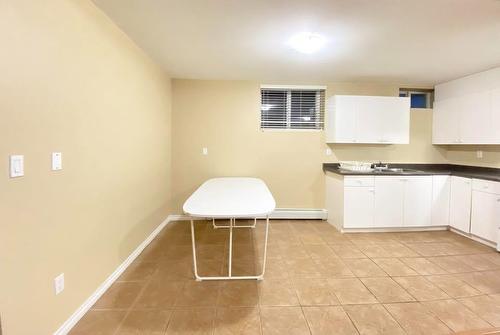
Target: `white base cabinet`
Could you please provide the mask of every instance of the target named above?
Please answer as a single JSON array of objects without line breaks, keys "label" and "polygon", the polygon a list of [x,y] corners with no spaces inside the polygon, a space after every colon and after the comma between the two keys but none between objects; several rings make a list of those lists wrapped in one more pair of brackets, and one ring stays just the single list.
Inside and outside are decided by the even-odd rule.
[{"label": "white base cabinet", "polygon": [[450,226],[463,232],[468,233],[470,232],[471,202],[471,193],[472,187],[470,178],[465,178],[456,176],[452,176],[451,179],[450,202]]},{"label": "white base cabinet", "polygon": [[405,227],[423,227],[432,225],[431,214],[432,216],[432,205],[433,183],[432,176],[415,176],[413,177],[409,177],[404,180],[405,187],[404,200],[404,219],[403,223]]},{"label": "white base cabinet", "polygon": [[384,229],[430,227],[438,226],[443,227],[449,226],[462,232],[493,243],[498,243],[500,236],[500,182],[444,175],[422,176],[344,176],[328,173],[326,179],[326,204],[328,212],[328,221],[340,229]]},{"label": "white base cabinet", "polygon": [[375,177],[375,227],[423,227],[431,225],[432,199],[432,176],[396,176],[392,177]]},{"label": "white base cabinet", "polygon": [[449,226],[450,199],[451,179],[450,175],[434,175],[432,178],[433,187],[432,185],[432,203],[431,224],[434,226]]},{"label": "white base cabinet", "polygon": [[349,176],[345,177],[327,174],[327,205],[329,213],[329,222],[340,228],[352,229],[365,228],[427,227],[432,225],[432,202],[433,186],[432,176],[371,176],[361,177]]},{"label": "white base cabinet", "polygon": [[375,227],[399,227],[403,226],[403,219],[404,211],[403,213],[404,193],[404,183],[397,177],[376,177],[375,180]]},{"label": "white base cabinet", "polygon": [[374,227],[374,187],[345,187],[344,192],[344,228],[355,228]]},{"label": "white base cabinet", "polygon": [[470,233],[481,238],[492,242],[496,242],[500,226],[500,183],[478,180],[473,180],[472,203],[471,224]]}]

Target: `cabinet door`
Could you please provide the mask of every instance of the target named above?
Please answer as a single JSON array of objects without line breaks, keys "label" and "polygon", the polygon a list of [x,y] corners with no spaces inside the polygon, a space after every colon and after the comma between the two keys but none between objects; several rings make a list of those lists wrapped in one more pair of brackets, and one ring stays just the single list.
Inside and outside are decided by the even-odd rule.
[{"label": "cabinet door", "polygon": [[381,112],[381,118],[383,121],[384,132],[383,130],[382,140],[384,143],[407,144],[409,143],[410,122],[410,98],[404,97],[380,97],[380,99],[385,100],[383,109]]},{"label": "cabinet door", "polygon": [[415,176],[411,177],[408,177],[405,182],[404,207],[404,226],[415,227],[423,227],[431,225],[432,189],[432,176]]},{"label": "cabinet door", "polygon": [[384,100],[380,99],[380,97],[372,96],[359,96],[356,105],[356,109],[357,141],[360,143],[383,143],[383,136],[385,127],[384,122],[387,122],[383,118],[385,105]]},{"label": "cabinet door", "polygon": [[340,95],[331,97],[328,105],[329,107],[328,113],[329,113],[327,125],[326,137],[327,143],[356,143],[356,96],[344,96]]},{"label": "cabinet door", "polygon": [[471,179],[453,176],[451,178],[450,207],[450,226],[464,232],[470,232],[471,201]]},{"label": "cabinet door", "polygon": [[500,195],[477,191],[473,191],[472,196],[471,233],[482,238],[493,242],[497,242],[497,236],[500,223]]},{"label": "cabinet door", "polygon": [[344,228],[368,228],[373,227],[374,217],[373,209],[374,209],[374,187],[344,187]]},{"label": "cabinet door", "polygon": [[445,226],[449,225],[450,196],[450,176],[443,175],[443,176],[436,175],[432,177],[433,183],[432,187],[433,191],[432,198],[432,226]]},{"label": "cabinet door", "polygon": [[374,227],[403,227],[403,211],[404,189],[404,185],[405,181],[398,177],[375,177],[375,212]]},{"label": "cabinet door", "polygon": [[492,139],[492,143],[496,144],[500,144],[500,130],[499,132],[500,126],[500,88],[498,89],[492,90],[490,93],[491,104],[492,122],[493,135]]},{"label": "cabinet door", "polygon": [[486,144],[491,143],[493,135],[491,105],[490,94],[489,90],[484,92],[480,92],[468,94],[463,96],[458,99],[460,115],[459,129],[460,139],[460,143],[465,144]]},{"label": "cabinet door", "polygon": [[433,135],[432,144],[455,144],[459,143],[459,112],[457,99],[450,98],[448,99],[440,100],[434,102],[433,111]]}]

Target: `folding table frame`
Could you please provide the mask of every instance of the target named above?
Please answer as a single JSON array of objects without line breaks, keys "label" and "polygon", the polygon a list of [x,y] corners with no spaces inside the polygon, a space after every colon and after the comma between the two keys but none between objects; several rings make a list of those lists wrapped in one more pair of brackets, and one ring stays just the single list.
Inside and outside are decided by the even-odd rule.
[{"label": "folding table frame", "polygon": [[266,215],[266,221],[263,262],[261,274],[252,276],[234,276],[232,273],[232,266],[233,228],[255,228],[257,223],[257,218],[254,218],[254,225],[236,226],[235,225],[236,218],[229,218],[229,225],[215,225],[215,219],[212,219],[212,224],[214,229],[226,228],[229,229],[229,244],[228,267],[228,276],[201,276],[198,274],[196,248],[195,236],[194,221],[192,217],[190,221],[191,229],[192,248],[193,254],[194,274],[197,281],[210,280],[262,280],[264,276],[266,266],[269,223],[269,215]]}]

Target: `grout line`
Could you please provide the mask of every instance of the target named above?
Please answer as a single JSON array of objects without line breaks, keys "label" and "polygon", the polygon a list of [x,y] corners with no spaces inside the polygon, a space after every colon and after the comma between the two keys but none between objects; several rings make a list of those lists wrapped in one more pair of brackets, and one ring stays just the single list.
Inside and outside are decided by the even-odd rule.
[{"label": "grout line", "polygon": [[119,331],[122,327],[126,319],[130,314],[133,309],[134,306],[148,286],[153,276],[158,270],[158,268],[156,268],[154,272],[150,274],[148,279],[146,280],[137,296],[136,296],[134,300],[127,309],[127,312],[126,312],[124,317],[123,318],[120,322],[113,335],[118,335]]},{"label": "grout line", "polygon": [[[415,297],[406,289],[393,279],[395,277],[413,277],[418,276],[423,278],[434,286],[448,295],[445,291],[430,281],[427,277],[434,276],[433,274],[423,274],[400,276],[392,276],[375,262],[374,259],[385,258],[390,258],[398,260],[415,271],[417,271],[401,260],[405,258],[423,258],[444,271],[444,275],[455,276],[464,273],[474,273],[499,272],[500,265],[492,269],[485,270],[454,273],[449,272],[428,258],[443,257],[450,257],[466,255],[483,255],[494,254],[479,250],[469,254],[434,255],[426,256],[422,255],[406,245],[407,242],[397,240],[376,244],[371,244],[368,246],[378,246],[390,243],[395,244],[396,242],[420,255],[416,256],[406,257],[393,256],[381,257],[370,257],[359,248],[358,244],[350,243],[367,257],[361,259],[367,259],[374,263],[381,271],[388,275],[379,278],[389,278],[394,281],[409,295],[416,300],[412,302],[394,302],[394,304],[407,303],[417,303],[423,306],[425,302],[432,301],[440,301],[453,300],[465,306],[467,310],[476,315],[473,311],[468,308],[454,297],[420,301]],[[309,306],[321,307],[336,306],[340,307],[347,316],[358,333],[359,329],[343,306],[356,305],[360,304],[342,304],[336,293],[330,290],[340,303],[337,305],[303,305],[300,300],[294,279],[307,279],[309,276],[291,276],[286,266],[286,281],[288,281],[298,302],[298,306],[262,306],[260,299],[260,289],[258,292],[258,297],[259,301],[257,305],[250,308],[257,308],[260,325],[260,331],[262,335],[264,331],[262,313],[262,307],[300,307],[310,333],[313,333],[305,312],[305,308]],[[285,234],[287,238],[293,237],[293,239],[298,238],[297,244],[291,244],[276,242],[281,255],[283,245],[298,246],[307,252],[307,259],[314,262],[316,269],[319,265],[315,262],[318,258],[313,258],[307,248],[311,245],[325,246],[331,250],[333,254],[338,256],[332,248],[335,243],[306,243],[299,237],[303,234],[307,233],[307,229],[302,230],[303,227],[311,226],[310,223],[300,223],[300,228],[293,228],[291,223],[287,222],[288,227]],[[146,289],[156,273],[158,272],[160,267],[158,265],[155,270],[144,283],[139,293],[130,306],[126,308],[126,313],[113,334],[118,335],[126,319],[132,311],[137,302]],[[353,273],[354,277],[348,277],[347,279],[355,279],[362,283],[366,290],[372,294],[377,302],[372,304],[361,304],[364,305],[382,305],[384,309],[404,331],[398,320],[391,314],[385,305],[393,303],[383,303],[370,289],[363,281],[364,278],[378,278],[378,276],[359,277]],[[212,335],[216,332],[218,312],[219,308],[231,308],[231,306],[218,306],[217,303],[222,290],[222,284],[217,287],[217,296],[215,306],[215,316],[212,320]],[[175,299],[174,306],[168,309],[170,313],[168,318],[165,323],[163,332],[166,332],[176,310],[175,302],[179,299],[179,295]],[[330,275],[318,271],[319,277],[313,277],[316,279],[323,279],[328,282],[328,278],[346,278],[342,276]],[[250,233],[251,245],[257,246],[257,235]],[[475,296],[490,296],[467,282],[457,278],[466,284],[478,290],[481,294]],[[188,279],[171,280],[174,281],[183,281],[182,287],[183,289],[192,278]],[[449,328],[447,324],[426,307],[426,310],[434,316]],[[339,257],[335,258],[349,269],[351,268],[345,264],[345,259]],[[449,242],[432,241],[434,242],[409,242],[412,243],[451,243]],[[196,233],[203,234],[210,227],[207,225],[204,230]],[[224,258],[226,255],[227,247],[227,243],[224,243]],[[197,308],[201,306],[189,306],[184,309]],[[323,233],[319,230],[313,233],[320,235]],[[222,271],[224,266],[224,261],[220,266]],[[284,280],[280,278],[270,278],[274,280]],[[220,244],[207,244],[213,246],[217,246]],[[281,257],[280,262],[286,265]],[[121,281],[123,282],[138,282],[132,281]],[[487,321],[479,318],[489,324],[491,324]],[[326,257],[327,263],[330,258]],[[489,261],[492,264],[496,265],[496,263]],[[270,227],[270,237],[272,231]],[[321,256],[321,260],[326,259]],[[135,263],[140,261],[138,258]],[[277,230],[278,234],[282,232]],[[182,234],[182,232],[174,232],[177,233]],[[192,254],[190,260],[192,263]],[[256,255],[254,252],[254,259]]]},{"label": "grout line", "polygon": [[349,319],[351,323],[354,327],[358,334],[361,334],[361,332],[358,328],[358,327],[353,320],[349,314],[344,308],[341,304],[340,306],[346,315]]}]

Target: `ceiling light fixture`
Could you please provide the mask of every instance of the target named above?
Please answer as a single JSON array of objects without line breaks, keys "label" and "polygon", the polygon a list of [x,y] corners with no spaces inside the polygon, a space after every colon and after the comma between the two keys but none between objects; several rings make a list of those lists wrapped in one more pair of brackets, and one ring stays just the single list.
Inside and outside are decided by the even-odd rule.
[{"label": "ceiling light fixture", "polygon": [[326,43],[326,41],[324,37],[316,33],[307,32],[303,32],[293,36],[289,39],[288,44],[294,49],[302,53],[309,54],[313,53],[321,49]]}]

